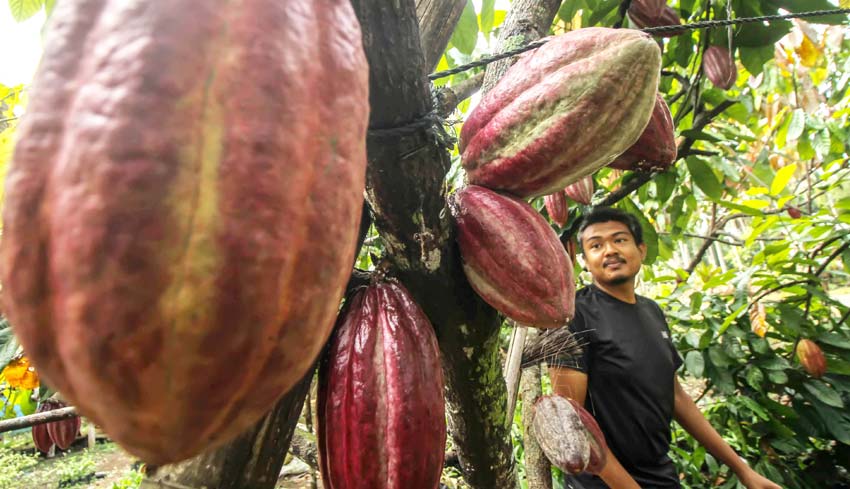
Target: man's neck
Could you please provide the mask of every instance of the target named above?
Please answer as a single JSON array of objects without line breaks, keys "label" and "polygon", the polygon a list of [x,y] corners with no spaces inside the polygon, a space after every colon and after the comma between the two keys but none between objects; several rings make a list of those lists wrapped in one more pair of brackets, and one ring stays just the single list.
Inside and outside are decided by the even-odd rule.
[{"label": "man's neck", "polygon": [[602,284],[594,280],[594,285],[609,295],[623,302],[633,304],[637,303],[634,283],[632,280],[618,285]]}]

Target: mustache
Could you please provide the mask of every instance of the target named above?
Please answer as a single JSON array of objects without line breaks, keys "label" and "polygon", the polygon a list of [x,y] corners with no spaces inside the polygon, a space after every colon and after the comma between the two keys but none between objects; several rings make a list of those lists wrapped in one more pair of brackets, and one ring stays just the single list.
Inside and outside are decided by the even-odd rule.
[{"label": "mustache", "polygon": [[625,259],[619,256],[609,258],[603,261],[603,266],[606,266],[612,264],[622,264],[627,263]]}]

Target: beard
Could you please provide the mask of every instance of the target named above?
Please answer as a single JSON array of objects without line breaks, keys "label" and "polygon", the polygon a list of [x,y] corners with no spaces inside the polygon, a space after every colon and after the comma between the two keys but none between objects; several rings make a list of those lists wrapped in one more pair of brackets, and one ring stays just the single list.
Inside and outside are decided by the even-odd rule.
[{"label": "beard", "polygon": [[606,281],[609,285],[618,286],[629,282],[635,279],[633,278],[635,277],[622,276],[618,276]]}]

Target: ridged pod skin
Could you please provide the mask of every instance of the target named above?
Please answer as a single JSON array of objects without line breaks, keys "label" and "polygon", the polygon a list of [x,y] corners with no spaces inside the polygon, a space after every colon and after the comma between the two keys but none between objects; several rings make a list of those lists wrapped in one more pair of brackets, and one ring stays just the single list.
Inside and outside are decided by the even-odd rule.
[{"label": "ridged pod skin", "polygon": [[[658,8],[642,6],[647,3],[656,3],[650,2],[633,1],[628,11],[629,19],[639,28],[659,27],[664,26],[677,25],[681,25],[681,18],[678,12],[673,8],[663,4]],[[686,30],[677,30],[666,32],[654,32],[652,36],[667,37],[674,37],[683,34]]]},{"label": "ridged pod skin", "polygon": [[[81,426],[81,419],[78,415],[73,417],[46,424],[47,431],[51,439],[60,450],[65,450],[70,447],[75,440]],[[65,407],[65,403],[60,403],[55,409],[61,407]]]},{"label": "ridged pod skin", "polygon": [[608,167],[624,170],[636,170],[643,171],[664,170],[670,167],[677,157],[677,149],[673,122],[669,107],[660,94],[657,94],[652,116],[646,128],[636,143],[611,163]]},{"label": "ridged pod skin", "polygon": [[50,21],[45,51],[32,88],[7,179],[1,259],[4,309],[25,349],[50,385],[132,454],[155,465],[179,461],[233,438],[255,423],[310,367],[329,334],[353,261],[365,179],[365,138],[368,121],[368,70],[357,20],[348,0],[246,0],[226,3],[192,0],[133,2],[114,0],[59,1]]},{"label": "ridged pod skin", "polygon": [[481,298],[504,315],[522,325],[543,328],[561,327],[574,316],[575,288],[572,263],[554,231],[542,216],[526,202],[479,186],[470,185],[458,191],[451,206],[457,227],[457,241],[463,261],[463,269],[470,284]]},{"label": "ridged pod skin", "polygon": [[654,19],[660,16],[662,10],[666,5],[666,0],[632,0],[629,5],[628,12],[630,17],[635,16],[644,19]]},{"label": "ridged pod skin", "polygon": [[470,183],[508,192],[521,197],[534,197],[552,193],[608,164],[637,140],[649,120],[657,91],[660,68],[660,48],[647,34],[629,29],[594,28],[577,29],[555,37],[538,49],[520,58],[485,96],[463,125],[459,146]]},{"label": "ridged pod skin", "polygon": [[[31,427],[31,431],[34,444],[37,450],[42,453],[47,454],[50,450],[54,443],[48,432],[47,426],[49,423],[35,424]],[[46,400],[41,402],[36,410],[36,413],[40,413],[56,409],[62,406],[51,400]]]},{"label": "ridged pod skin", "polygon": [[608,450],[607,443],[601,429],[595,419],[587,410],[572,399],[567,399],[578,414],[587,432],[588,441],[590,448],[590,457],[585,471],[594,474],[598,474],[604,467],[607,462],[607,454]]},{"label": "ridged pod skin", "polygon": [[731,54],[727,48],[720,46],[709,46],[705,51],[703,55],[703,71],[712,84],[716,87],[722,89],[727,90],[733,86],[737,78],[737,68]]},{"label": "ridged pod skin", "polygon": [[551,220],[562,227],[566,224],[568,217],[568,206],[565,192],[562,190],[553,193],[544,197],[544,204]]},{"label": "ridged pod skin", "polygon": [[590,462],[591,447],[587,431],[578,412],[570,401],[563,397],[555,395],[542,396],[535,402],[533,419],[531,424],[535,437],[543,452],[552,464],[571,474],[577,474],[585,471]]},{"label": "ridged pod skin", "polygon": [[323,484],[330,489],[434,489],[438,487],[443,466],[446,435],[442,373],[436,336],[428,319],[404,287],[395,280],[379,281],[361,289],[351,298],[330,343],[328,353],[320,368],[318,404],[318,441]]},{"label": "ridged pod skin", "polygon": [[820,347],[814,341],[807,339],[801,339],[798,343],[796,349],[796,355],[801,364],[810,375],[815,378],[821,378],[826,372],[827,367],[825,357]]},{"label": "ridged pod skin", "polygon": [[592,201],[592,197],[594,192],[594,181],[592,175],[587,175],[566,187],[565,190],[566,196],[578,203],[585,205],[590,205]]}]

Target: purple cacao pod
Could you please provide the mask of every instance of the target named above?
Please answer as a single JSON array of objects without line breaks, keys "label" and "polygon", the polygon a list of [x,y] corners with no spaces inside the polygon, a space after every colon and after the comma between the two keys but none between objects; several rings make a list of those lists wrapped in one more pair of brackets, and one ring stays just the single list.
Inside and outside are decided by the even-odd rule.
[{"label": "purple cacao pod", "polygon": [[574,201],[584,205],[590,205],[594,191],[594,183],[592,175],[588,175],[569,185],[565,189],[566,196]]},{"label": "purple cacao pod", "polygon": [[439,483],[443,465],[446,434],[442,373],[436,336],[428,319],[403,286],[394,279],[376,282],[356,292],[343,314],[330,342],[328,353],[320,368],[318,406],[318,439],[323,482],[328,489],[435,489]]},{"label": "purple cacao pod", "polygon": [[[681,25],[681,18],[676,10],[666,5],[662,5],[659,10],[654,10],[644,7],[634,7],[636,2],[633,2],[628,11],[629,17],[636,26],[640,28],[657,27],[675,25]],[[663,37],[674,37],[683,34],[686,30],[676,30],[667,32],[654,32],[653,35]],[[653,16],[650,12],[656,12]]]},{"label": "purple cacao pod", "polygon": [[466,121],[461,132],[459,147],[470,183],[508,192],[521,197],[530,197],[550,194],[610,163],[637,140],[650,118],[660,70],[660,49],[654,40],[646,34],[630,29],[594,28],[576,30],[554,37],[543,46],[523,57],[507,71],[496,86],[488,92]]},{"label": "purple cacao pod", "polygon": [[703,57],[703,71],[712,84],[716,87],[726,90],[733,86],[737,78],[737,68],[734,60],[731,54],[727,48],[720,46],[709,46],[705,51]]},{"label": "purple cacao pod", "polygon": [[676,158],[677,149],[672,117],[668,106],[660,94],[657,94],[655,107],[649,123],[636,143],[611,163],[608,167],[624,170],[664,170],[670,167]]},{"label": "purple cacao pod", "polygon": [[532,207],[524,201],[478,186],[471,185],[458,191],[451,207],[457,224],[457,240],[463,260],[463,268],[472,288],[488,303],[506,316],[523,325],[542,328],[561,327],[574,316],[575,287],[572,264],[557,236],[545,219]]},{"label": "purple cacao pod", "polygon": [[544,198],[544,204],[551,220],[562,227],[566,224],[568,217],[568,207],[565,192],[562,190],[546,196]]}]

